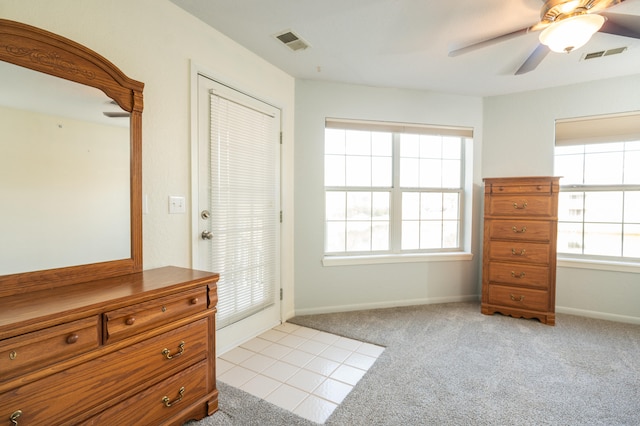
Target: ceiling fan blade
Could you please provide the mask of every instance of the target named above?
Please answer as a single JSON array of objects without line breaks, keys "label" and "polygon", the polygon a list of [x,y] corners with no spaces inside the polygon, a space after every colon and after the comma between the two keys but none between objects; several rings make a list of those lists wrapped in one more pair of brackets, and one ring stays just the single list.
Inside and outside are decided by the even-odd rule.
[{"label": "ceiling fan blade", "polygon": [[607,17],[607,19],[599,31],[604,33],[639,39],[640,39],[640,16],[604,13],[600,15]]},{"label": "ceiling fan blade", "polygon": [[460,48],[449,51],[448,57],[453,57],[457,56],[489,46],[516,37],[527,34],[531,31],[531,26],[526,28],[522,29],[505,34],[489,39]]},{"label": "ceiling fan blade", "polygon": [[542,61],[546,57],[550,50],[547,45],[539,44],[538,45],[526,60],[521,66],[515,73],[515,75],[521,75],[529,72],[535,69]]}]

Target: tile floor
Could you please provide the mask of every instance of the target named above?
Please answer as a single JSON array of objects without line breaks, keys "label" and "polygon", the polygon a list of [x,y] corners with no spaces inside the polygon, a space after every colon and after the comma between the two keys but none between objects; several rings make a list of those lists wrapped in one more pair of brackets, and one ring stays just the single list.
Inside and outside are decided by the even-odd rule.
[{"label": "tile floor", "polygon": [[217,360],[217,372],[218,380],[245,391],[314,422],[322,424],[353,388],[384,350],[383,347],[288,323],[284,323],[239,346],[219,356]]}]

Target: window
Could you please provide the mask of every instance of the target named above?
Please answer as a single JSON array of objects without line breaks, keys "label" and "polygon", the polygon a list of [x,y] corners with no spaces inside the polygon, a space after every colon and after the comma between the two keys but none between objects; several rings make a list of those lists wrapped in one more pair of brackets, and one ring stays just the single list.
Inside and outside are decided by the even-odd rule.
[{"label": "window", "polygon": [[330,255],[366,255],[461,251],[463,244],[462,237],[465,160],[465,143],[470,142],[471,130],[461,128],[441,128],[422,126],[340,120],[326,120],[325,136],[325,254]]},{"label": "window", "polygon": [[570,257],[621,261],[640,258],[640,116],[636,114],[559,122],[556,126],[555,175],[562,176],[558,218],[558,252]]}]

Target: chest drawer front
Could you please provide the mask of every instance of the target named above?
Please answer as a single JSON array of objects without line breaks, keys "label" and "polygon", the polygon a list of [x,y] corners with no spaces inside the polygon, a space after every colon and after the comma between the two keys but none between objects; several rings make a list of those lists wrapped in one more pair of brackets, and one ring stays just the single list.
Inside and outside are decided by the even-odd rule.
[{"label": "chest drawer front", "polygon": [[491,215],[517,217],[528,216],[553,217],[552,210],[551,196],[537,195],[525,195],[527,194],[518,195],[494,196],[490,197],[487,213]]},{"label": "chest drawer front", "polygon": [[525,193],[530,194],[549,194],[551,191],[551,182],[543,182],[534,184],[530,183],[526,183],[511,185],[492,184],[491,188],[491,192],[495,194],[510,194],[514,193],[521,194]]},{"label": "chest drawer front", "polygon": [[62,359],[67,359],[99,347],[99,315],[83,319],[63,324],[13,338],[0,341],[0,380],[8,379],[42,368],[55,363]]},{"label": "chest drawer front", "polygon": [[545,265],[549,263],[550,248],[548,244],[534,243],[514,241],[491,241],[489,244],[489,259],[492,260],[517,262],[539,264]]},{"label": "chest drawer front", "polygon": [[161,324],[166,324],[174,320],[207,310],[207,287],[197,289],[184,292],[147,302],[118,309],[105,313],[105,343],[112,343],[146,330],[151,329]]},{"label": "chest drawer front", "polygon": [[[207,339],[208,319],[204,318],[193,323],[77,366],[13,390],[1,395],[0,418],[8,419],[15,410],[22,410],[19,425],[47,425],[51,426],[76,422],[71,420],[78,414],[106,402],[124,400],[131,389],[142,388],[146,384],[152,384],[171,373],[175,373],[190,365],[207,358],[208,338]],[[169,351],[169,359],[165,353],[165,349]],[[183,349],[179,348],[184,341]]]},{"label": "chest drawer front", "polygon": [[512,220],[491,220],[490,225],[489,238],[494,239],[527,240],[545,242],[550,241],[552,230],[552,222],[548,221],[531,221],[514,219]]},{"label": "chest drawer front", "polygon": [[127,400],[105,411],[91,419],[82,425],[158,425],[162,419],[166,419],[178,414],[180,410],[189,406],[207,394],[207,362],[203,361],[179,373]]},{"label": "chest drawer front", "polygon": [[511,307],[536,311],[547,311],[549,306],[548,295],[547,291],[497,285],[489,285],[489,304]]},{"label": "chest drawer front", "polygon": [[543,266],[538,266],[516,263],[510,263],[491,262],[489,265],[489,280],[493,283],[504,283],[519,286],[533,287],[547,290],[549,286],[549,267]]}]

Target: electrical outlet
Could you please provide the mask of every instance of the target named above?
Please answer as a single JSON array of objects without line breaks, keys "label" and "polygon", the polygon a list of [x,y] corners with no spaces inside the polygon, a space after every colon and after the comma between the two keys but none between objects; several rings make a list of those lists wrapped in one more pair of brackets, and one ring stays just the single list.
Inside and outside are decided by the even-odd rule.
[{"label": "electrical outlet", "polygon": [[169,214],[182,214],[186,213],[186,208],[185,197],[181,196],[169,196]]}]

